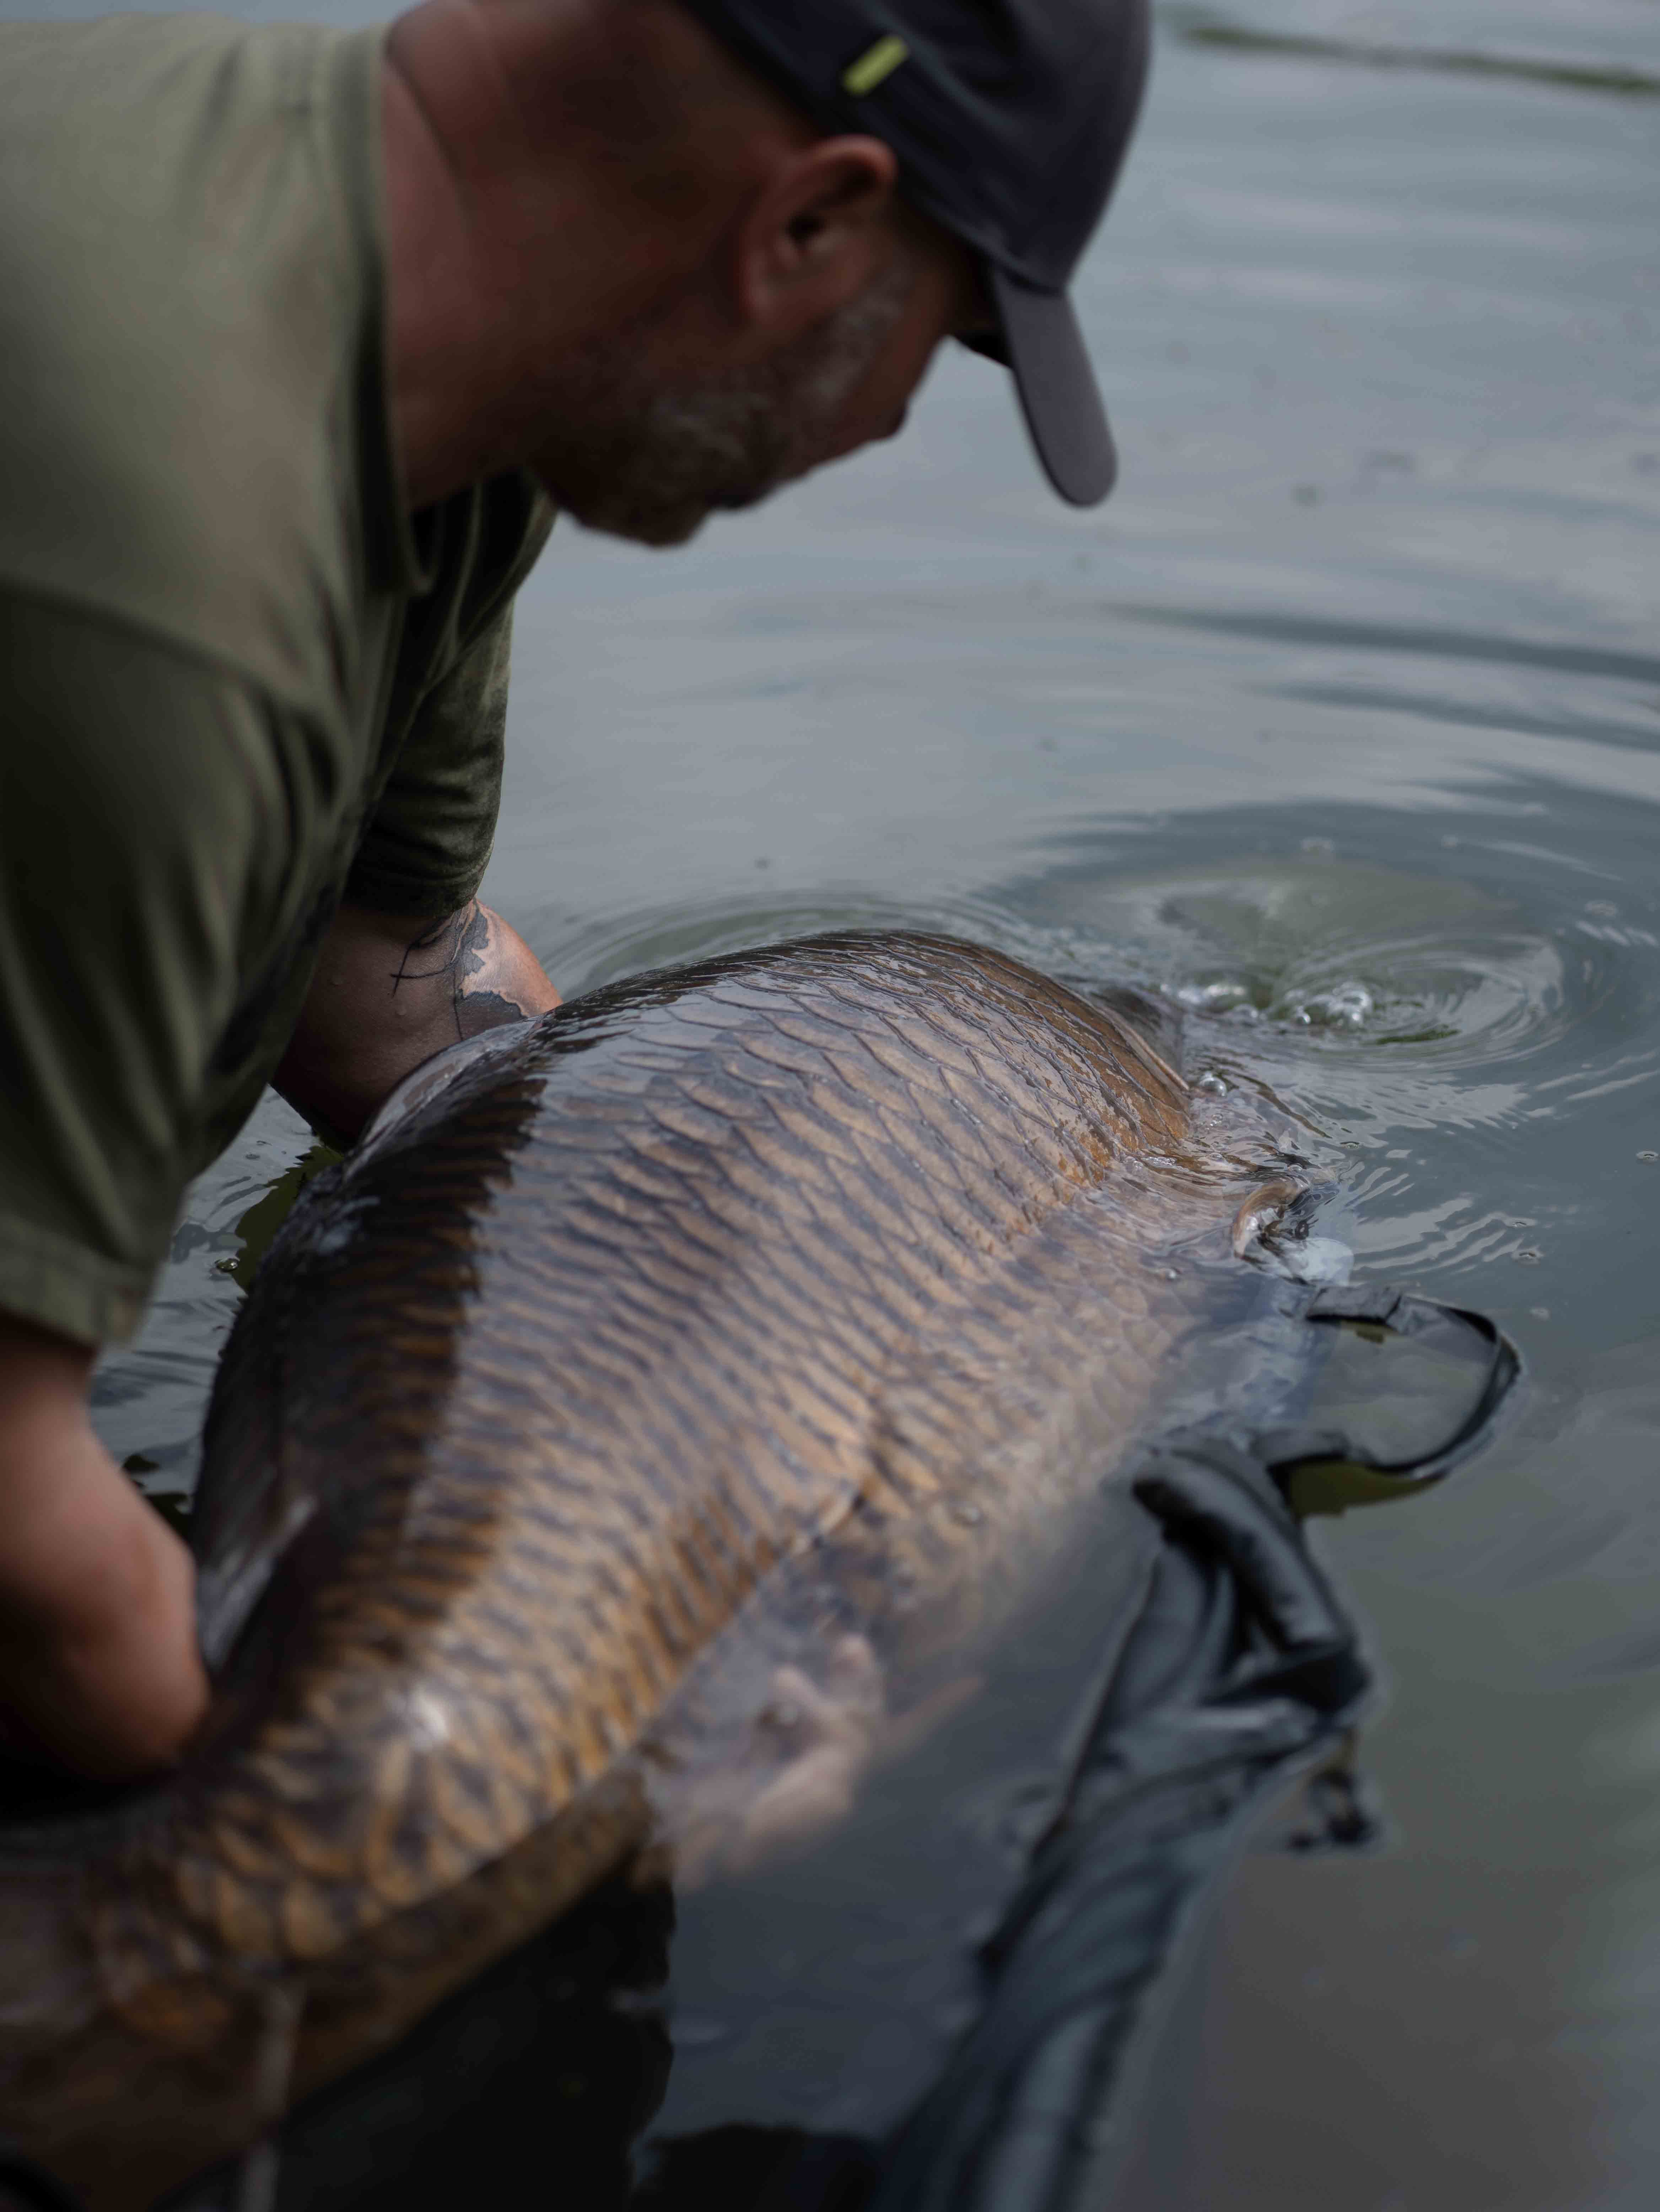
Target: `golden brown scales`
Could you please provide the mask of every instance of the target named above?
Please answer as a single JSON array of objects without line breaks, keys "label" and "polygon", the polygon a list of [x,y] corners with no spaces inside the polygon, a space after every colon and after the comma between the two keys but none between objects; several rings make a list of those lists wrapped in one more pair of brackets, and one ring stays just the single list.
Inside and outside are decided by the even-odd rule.
[{"label": "golden brown scales", "polygon": [[0,2127],[115,2212],[250,2139],[287,2100],[388,2042],[439,1997],[633,1854],[730,1863],[834,1808],[891,1722],[1008,1605],[1063,1536],[1069,1512],[1142,1436],[1227,1254],[1227,1224],[1260,1174],[1216,1106],[1201,1127],[1183,1082],[1122,1022],[1006,957],[940,938],[847,935],[775,948],[599,992],[509,1037],[390,1118],[298,1212],[263,1269],[227,1352],[209,1422],[197,1523],[209,1610],[281,1559],[221,1683],[208,1738],[171,1784],[110,1819],[17,1845],[0,1870]]}]

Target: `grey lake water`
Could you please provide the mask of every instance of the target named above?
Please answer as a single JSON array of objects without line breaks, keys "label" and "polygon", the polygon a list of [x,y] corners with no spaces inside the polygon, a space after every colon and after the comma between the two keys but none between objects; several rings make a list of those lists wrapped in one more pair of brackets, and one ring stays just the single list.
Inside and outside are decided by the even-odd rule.
[{"label": "grey lake water", "polygon": [[[903,437],[663,556],[561,531],[522,597],[506,809],[486,893],[520,924],[566,994],[635,968],[825,923],[911,918],[994,941],[1051,968],[1155,985],[1187,1004],[1195,1063],[1276,1098],[1337,1190],[1323,1225],[1354,1246],[1356,1272],[1489,1310],[1523,1346],[1532,1376],[1523,1413],[1480,1460],[1432,1494],[1322,1526],[1316,1540],[1361,1620],[1386,1690],[1360,1749],[1384,1822],[1378,1849],[1311,1858],[1263,1846],[1238,1869],[1162,2021],[1118,2191],[1122,2212],[1615,2212],[1660,2193],[1660,0],[1225,0],[1163,9],[1149,109],[1116,208],[1083,272],[1080,295],[1124,459],[1121,489],[1099,514],[1063,511],[1036,478],[1000,372],[960,353],[941,360]],[[682,1905],[670,2000],[676,2047],[658,2130],[751,2118],[872,2133],[894,2118],[944,2045],[926,1961],[954,1922],[869,1957],[858,1997],[828,1996],[823,1954],[881,1916],[850,1871],[840,1921],[794,1910],[790,1871]],[[272,1100],[192,1195],[148,1328],[100,1371],[100,1425],[158,1491],[187,1492],[215,1351],[237,1304],[237,1223],[307,1146],[300,1124]],[[996,1778],[948,1766],[936,1778],[946,1826]]]}]

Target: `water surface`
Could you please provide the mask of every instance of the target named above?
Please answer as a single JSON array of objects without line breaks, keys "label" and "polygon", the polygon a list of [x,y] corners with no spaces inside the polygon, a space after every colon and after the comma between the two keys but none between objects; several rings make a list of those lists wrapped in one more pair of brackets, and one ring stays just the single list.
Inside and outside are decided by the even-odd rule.
[{"label": "water surface", "polygon": [[[566,993],[644,963],[830,921],[918,917],[995,940],[1053,968],[1157,983],[1189,1005],[1198,1060],[1221,1082],[1263,1087],[1300,1119],[1359,1270],[1492,1310],[1524,1346],[1535,1377],[1524,1416],[1486,1458],[1430,1498],[1331,1525],[1318,1540],[1366,1622],[1389,1690],[1363,1749],[1386,1824],[1374,1855],[1308,1860],[1265,1848],[1240,1869],[1163,2031],[1124,2211],[1556,2212],[1650,2204],[1660,2179],[1660,649],[1653,621],[1660,538],[1660,6],[1656,0],[1245,0],[1166,11],[1143,136],[1081,292],[1126,464],[1121,491],[1100,515],[1063,511],[1036,479],[999,374],[965,356],[942,361],[904,438],[666,558],[561,532],[523,596],[508,795],[487,893],[520,922]],[[741,2117],[860,2129],[886,2123],[949,2021],[948,1915],[862,1967],[858,1996],[820,2001],[830,1923],[796,1911],[788,1875],[682,1911],[664,2130]],[[100,1372],[100,1425],[154,1487],[187,1490],[211,1362],[237,1300],[235,1224],[308,1140],[271,1101],[191,1198],[149,1328]],[[997,1783],[971,1730],[939,1776],[940,1803],[972,1808]],[[881,1903],[853,1884],[843,1929]]]}]

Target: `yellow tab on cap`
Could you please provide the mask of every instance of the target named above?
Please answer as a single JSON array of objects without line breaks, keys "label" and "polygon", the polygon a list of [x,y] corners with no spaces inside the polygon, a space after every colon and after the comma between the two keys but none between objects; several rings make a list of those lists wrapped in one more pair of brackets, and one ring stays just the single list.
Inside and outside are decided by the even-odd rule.
[{"label": "yellow tab on cap", "polygon": [[844,70],[840,82],[845,91],[855,98],[863,98],[877,88],[905,62],[910,52],[905,40],[892,34],[881,37]]}]

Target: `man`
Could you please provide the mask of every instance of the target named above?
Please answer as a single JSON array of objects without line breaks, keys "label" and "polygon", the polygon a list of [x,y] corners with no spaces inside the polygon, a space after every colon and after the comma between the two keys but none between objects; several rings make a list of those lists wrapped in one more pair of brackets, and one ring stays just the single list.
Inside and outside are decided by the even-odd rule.
[{"label": "man", "polygon": [[85,1401],[95,1349],[134,1329],[188,1179],[228,1142],[267,1082],[343,1141],[412,1067],[462,1035],[559,1002],[523,940],[475,897],[494,829],[512,598],[560,506],[583,524],[657,545],[898,428],[937,343],[952,333],[1011,363],[1038,453],[1063,495],[1090,504],[1110,488],[1113,453],[1063,286],[1104,206],[1133,124],[1145,67],[1145,0],[430,0],[381,34],[246,28],[198,17],[0,27],[0,1730],[13,1747],[114,1778],[176,1758],[204,1709],[188,1555],[98,1443]]}]

